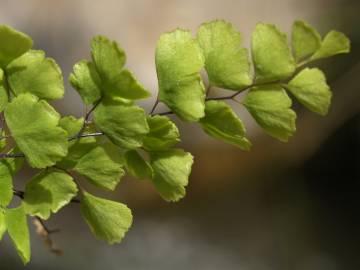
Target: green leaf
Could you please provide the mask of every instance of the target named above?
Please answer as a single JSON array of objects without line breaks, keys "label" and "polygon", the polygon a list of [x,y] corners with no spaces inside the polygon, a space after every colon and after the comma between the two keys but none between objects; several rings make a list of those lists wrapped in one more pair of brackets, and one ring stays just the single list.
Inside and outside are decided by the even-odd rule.
[{"label": "green leaf", "polygon": [[63,117],[59,120],[59,126],[68,132],[68,137],[76,136],[83,126],[84,122],[84,118],[83,117],[79,118],[78,119],[71,115]]},{"label": "green leaf", "polygon": [[[80,159],[91,150],[97,146],[97,142],[95,137],[84,137],[82,138],[75,139],[68,142],[68,154],[59,162],[55,165],[65,169],[70,169],[74,168]],[[78,119],[72,116],[67,116],[60,119],[59,126],[68,132],[68,137],[76,136],[80,131],[82,127],[84,122],[84,118],[80,118]],[[84,133],[91,132],[95,131],[91,128],[87,127],[84,129]]]},{"label": "green leaf", "polygon": [[281,33],[275,25],[258,23],[252,35],[252,55],[255,66],[256,76],[256,82],[266,82],[284,79],[293,74],[296,67],[294,60],[289,47],[288,47],[286,34]]},{"label": "green leaf", "polygon": [[132,222],[132,217],[131,210],[124,204],[113,201],[107,200],[102,198],[96,197],[86,192],[83,193],[83,198],[81,202],[81,212],[91,231],[99,240],[104,240],[110,244],[120,243],[124,236],[131,226]]},{"label": "green leaf", "polygon": [[143,159],[139,153],[135,150],[130,150],[125,153],[124,158],[125,156],[125,164],[127,172],[134,177],[138,179],[144,179],[148,178],[151,179],[153,174],[153,172],[151,167],[149,163]]},{"label": "green leaf", "polygon": [[78,162],[73,170],[84,176],[92,183],[97,186],[103,188],[110,190],[114,190],[119,182],[120,182],[121,178],[125,173],[123,168],[124,162],[122,155],[119,149],[109,142],[108,144],[100,145],[96,147],[83,156]]},{"label": "green leaf", "polygon": [[105,84],[104,89],[105,87],[104,94],[115,97],[119,97],[132,100],[144,99],[151,96],[150,92],[144,88],[144,86],[140,84],[131,71],[124,69],[118,74],[116,79],[109,83]]},{"label": "green leaf", "polygon": [[7,140],[6,133],[4,129],[1,129],[0,134],[0,151],[4,150],[4,148],[5,148],[7,144]]},{"label": "green leaf", "polygon": [[5,160],[1,160],[0,163],[0,206],[6,207],[11,201],[13,197],[13,182],[11,170],[9,165],[7,161]]},{"label": "green leaf", "polygon": [[6,226],[5,216],[5,212],[3,208],[0,207],[0,241],[1,241],[3,236],[7,229]]},{"label": "green leaf", "polygon": [[142,143],[145,136],[149,131],[145,113],[143,109],[126,100],[118,99],[103,99],[101,103],[97,107],[94,112],[94,121],[96,126],[107,135],[114,144],[129,149],[134,149],[142,146]]},{"label": "green leaf", "polygon": [[7,145],[7,141],[8,137],[7,136],[4,128],[1,128],[0,131],[0,151],[3,151]]},{"label": "green leaf", "polygon": [[126,60],[126,57],[124,52],[115,41],[110,41],[107,37],[101,36],[97,36],[92,39],[91,44],[91,54],[97,70],[100,76],[104,81],[111,82],[115,80],[119,75],[122,70]]},{"label": "green leaf", "polygon": [[148,151],[157,151],[166,150],[178,143],[180,140],[180,136],[179,131],[176,125],[169,118],[165,116],[156,115],[154,116],[148,116],[147,120],[150,130],[150,131],[146,136],[144,140],[144,148]]},{"label": "green leaf", "polygon": [[30,239],[27,221],[25,212],[23,206],[19,206],[21,207],[10,209],[6,209],[5,215],[5,219],[7,230],[12,241],[16,249],[24,264],[26,264],[29,262],[31,254],[30,245]]},{"label": "green leaf", "polygon": [[51,213],[56,213],[64,206],[68,204],[77,193],[77,187],[71,176],[63,171],[55,169],[49,169],[41,172],[35,176],[27,183],[25,188],[24,205],[25,212],[28,214],[39,217],[46,220],[50,217]]},{"label": "green leaf", "polygon": [[321,37],[319,33],[312,26],[307,23],[303,21],[295,21],[292,28],[292,45],[295,58],[297,62],[298,62],[307,57],[311,55],[320,48],[321,44]]},{"label": "green leaf", "polygon": [[193,156],[189,153],[185,152],[181,149],[170,149],[172,150],[157,152],[150,152],[151,160],[151,165],[153,169],[154,173],[153,182],[157,190],[162,198],[167,201],[177,201],[185,196],[185,188],[188,183],[188,178],[191,172],[191,168],[193,163]]},{"label": "green leaf", "polygon": [[310,110],[317,113],[321,115],[326,115],[328,111],[331,101],[332,94],[328,85],[327,85],[325,76],[322,71],[316,68],[308,69],[310,68],[305,68],[291,80],[287,86],[289,90],[298,100],[302,104]]},{"label": "green leaf", "polygon": [[7,68],[8,81],[11,88],[16,95],[23,93],[30,93],[39,97],[40,98],[50,100],[61,99],[64,95],[64,84],[61,70],[54,60],[51,58],[45,58],[45,53],[42,51],[31,50],[12,62]]},{"label": "green leaf", "polygon": [[0,41],[1,39],[0,48],[0,67],[5,68],[13,59],[17,58],[23,54],[31,48],[33,44],[32,40],[29,36],[10,27],[5,25],[0,25]]},{"label": "green leaf", "polygon": [[199,73],[204,66],[204,58],[201,50],[198,44],[192,37],[190,31],[178,29],[175,31],[163,34],[158,41],[156,51],[156,66],[159,83],[159,100],[163,102],[177,114],[182,120],[189,121],[197,121],[204,116],[205,89]]},{"label": "green leaf", "polygon": [[250,150],[251,144],[249,140],[245,136],[245,129],[244,125],[232,109],[228,104],[222,101],[211,100],[206,102],[205,113],[205,117],[200,120],[200,123],[204,131],[210,136],[216,139],[229,143],[238,147],[244,150]]},{"label": "green leaf", "polygon": [[11,134],[20,150],[24,153],[29,165],[36,168],[43,168],[53,165],[67,155],[67,132],[58,126],[60,116],[45,100],[38,100],[38,98],[30,94],[22,94],[12,100],[7,107],[5,111],[5,116],[7,124],[10,130]]},{"label": "green leaf", "polygon": [[330,31],[325,37],[320,47],[311,58],[313,60],[330,57],[331,56],[339,54],[349,53],[350,51],[350,40],[343,33],[336,31]]},{"label": "green leaf", "polygon": [[101,82],[100,76],[97,72],[94,64],[86,60],[82,60],[74,65],[73,69],[73,73],[71,73],[69,77],[69,81],[73,87],[77,90],[82,99],[84,103],[88,105],[94,103],[101,98],[102,93],[100,88]]},{"label": "green leaf", "polygon": [[296,117],[296,113],[291,108],[292,103],[291,100],[283,89],[278,85],[265,85],[267,86],[256,87],[252,88],[248,93],[243,103],[259,125],[263,128],[266,133],[284,142],[288,141],[289,137],[295,133],[296,129],[295,123]]},{"label": "green leaf", "polygon": [[8,94],[4,84],[4,72],[1,68],[0,71],[0,112],[2,112],[5,108],[8,102]]},{"label": "green leaf", "polygon": [[250,67],[247,50],[241,46],[241,37],[239,32],[229,23],[222,20],[215,20],[201,25],[198,31],[197,39],[203,51],[205,58],[205,68],[208,74],[209,80],[211,85],[233,90],[237,90],[249,85],[252,83],[252,79],[250,75]]},{"label": "green leaf", "polygon": [[[13,176],[19,172],[22,168],[24,164],[24,159],[22,158],[7,158],[4,161],[10,170],[10,171]],[[19,147],[15,147],[9,151],[8,150],[8,154],[16,154],[20,153],[20,150],[17,148]]]}]

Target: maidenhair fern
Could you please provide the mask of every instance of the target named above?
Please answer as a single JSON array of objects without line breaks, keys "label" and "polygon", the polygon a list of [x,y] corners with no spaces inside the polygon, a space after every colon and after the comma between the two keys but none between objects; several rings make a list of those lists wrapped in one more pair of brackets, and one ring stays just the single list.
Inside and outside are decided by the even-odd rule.
[{"label": "maidenhair fern", "polygon": [[[61,70],[54,60],[46,57],[44,51],[32,50],[33,43],[30,37],[5,25],[0,26],[0,110],[3,116],[0,145],[2,151],[0,165],[0,240],[6,231],[12,240],[18,253],[25,264],[30,261],[30,241],[26,216],[34,216],[46,234],[50,233],[43,222],[70,202],[79,203],[82,216],[95,236],[111,244],[120,242],[132,224],[132,212],[126,205],[90,194],[81,187],[77,179],[83,178],[98,188],[114,191],[126,173],[136,178],[150,180],[162,198],[167,201],[177,201],[184,197],[193,161],[193,155],[175,146],[180,140],[179,130],[167,115],[174,114],[184,121],[195,122],[211,137],[236,146],[243,150],[251,150],[251,144],[242,121],[225,101],[232,100],[244,106],[267,134],[281,141],[287,141],[296,131],[296,116],[289,93],[308,109],[323,116],[327,114],[332,96],[324,74],[320,69],[303,67],[312,61],[342,53],[348,53],[350,49],[349,39],[341,32],[331,31],[323,39],[313,27],[302,21],[294,22],[290,47],[286,36],[275,25],[259,23],[252,34],[250,59],[247,49],[242,46],[240,33],[228,22],[217,20],[202,24],[194,38],[189,30],[178,29],[161,35],[156,48],[155,58],[159,89],[159,93],[152,110],[148,113],[136,104],[137,100],[149,98],[150,93],[125,66],[126,56],[122,48],[115,42],[103,36],[95,36],[91,42],[91,60],[81,60],[75,64],[69,79],[71,84],[80,95],[84,104],[93,106],[84,117],[62,116],[48,103],[64,97],[64,86]],[[13,189],[13,179],[25,162],[34,169],[38,169],[38,173],[28,180],[23,191]],[[220,88],[229,90],[229,95],[220,97],[211,97],[210,88]],[[171,111],[156,113],[158,102],[164,102]],[[21,199],[21,204],[15,208],[10,207],[14,194]],[[209,82],[207,86],[201,75],[202,70],[206,70]],[[241,101],[239,94],[247,91]]]}]

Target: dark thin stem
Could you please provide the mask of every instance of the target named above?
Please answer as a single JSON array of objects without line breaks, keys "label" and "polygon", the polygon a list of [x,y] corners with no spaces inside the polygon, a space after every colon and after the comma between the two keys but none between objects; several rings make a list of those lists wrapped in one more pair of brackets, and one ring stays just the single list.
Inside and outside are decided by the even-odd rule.
[{"label": "dark thin stem", "polygon": [[[87,124],[88,124],[90,117],[92,113],[100,103],[102,99],[101,97],[86,114],[84,118],[84,122],[79,132],[75,135],[69,138],[68,137],[68,141],[71,141],[75,139],[78,139],[85,136],[82,136]],[[88,136],[86,137],[91,137],[89,136]],[[102,133],[101,135],[103,135]]]},{"label": "dark thin stem", "polygon": [[175,113],[172,111],[165,111],[167,112],[163,112],[155,114],[153,115],[170,115]]},{"label": "dark thin stem", "polygon": [[95,137],[104,135],[104,133],[102,132],[96,132],[92,133],[78,134],[74,136],[68,138],[68,141],[70,141],[81,138],[90,137]]},{"label": "dark thin stem", "polygon": [[22,158],[26,156],[22,153],[14,153],[16,154],[8,153],[0,153],[0,159],[3,158]]},{"label": "dark thin stem", "polygon": [[157,97],[155,102],[149,114],[152,116],[153,114],[154,116],[154,112],[156,108],[159,103],[159,101],[158,97]]},{"label": "dark thin stem", "polygon": [[[297,75],[299,69],[306,64],[311,61],[307,60],[298,65],[297,69],[292,76],[283,82],[278,80],[269,82],[261,83],[254,83],[249,86],[240,89],[234,93],[230,95],[226,96],[214,97],[206,97],[204,101],[217,100],[234,100],[241,93],[254,87],[259,86],[269,85],[279,83],[281,83],[284,88],[286,88],[286,82],[290,81],[294,77]],[[68,138],[68,141],[71,141],[77,139],[89,137],[95,137],[104,135],[104,132],[97,132],[84,134],[82,133],[85,129],[91,115],[93,111],[94,111],[101,101],[101,99],[99,99],[90,110],[86,113],[83,126],[79,132],[75,135]],[[166,115],[170,115],[175,114],[172,110],[167,111],[158,113],[154,113],[159,103],[158,96],[149,114],[152,116],[157,115],[163,116]],[[10,154],[6,153],[0,153],[0,159],[5,158],[13,158],[26,157],[23,153]],[[212,87],[209,85],[206,90],[206,96]]]}]

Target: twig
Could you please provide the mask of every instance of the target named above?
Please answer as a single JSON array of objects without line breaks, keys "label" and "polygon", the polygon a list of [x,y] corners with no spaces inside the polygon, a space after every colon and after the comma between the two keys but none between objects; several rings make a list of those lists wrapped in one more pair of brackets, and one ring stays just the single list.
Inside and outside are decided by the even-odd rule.
[{"label": "twig", "polygon": [[47,227],[43,221],[43,220],[38,217],[35,217],[33,221],[37,234],[41,236],[43,239],[45,245],[49,250],[51,252],[58,256],[62,255],[63,254],[62,250],[54,247],[54,244],[50,236],[50,234],[56,233],[60,231],[59,229],[55,229],[51,230]]},{"label": "twig", "polygon": [[86,114],[84,120],[83,124],[81,128],[77,134],[69,138],[68,137],[68,142],[69,141],[83,137],[82,134],[85,129],[87,124],[88,124],[90,117],[92,113],[100,103],[102,99],[101,97]]},{"label": "twig", "polygon": [[10,153],[0,153],[0,159],[3,158],[19,158],[24,157],[26,156],[22,153],[14,153],[16,154]]},{"label": "twig", "polygon": [[156,100],[149,114],[152,116],[154,115],[154,112],[156,108],[159,103],[158,95],[156,99]]},{"label": "twig", "polygon": [[90,137],[95,137],[104,135],[104,133],[102,132],[96,132],[92,133],[78,134],[74,136],[68,138],[68,141],[70,141],[81,138]]}]

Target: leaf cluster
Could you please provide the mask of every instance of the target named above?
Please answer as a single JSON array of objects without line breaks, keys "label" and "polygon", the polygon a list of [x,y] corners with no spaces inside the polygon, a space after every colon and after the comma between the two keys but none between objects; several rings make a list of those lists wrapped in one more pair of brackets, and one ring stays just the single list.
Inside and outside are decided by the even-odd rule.
[{"label": "leaf cluster", "polygon": [[[126,55],[118,43],[103,36],[96,36],[91,41],[89,58],[78,61],[68,79],[80,96],[84,104],[92,107],[83,118],[60,115],[50,102],[63,98],[65,89],[61,70],[54,59],[47,57],[43,51],[32,49],[33,41],[29,36],[5,25],[0,26],[0,111],[4,118],[0,140],[1,153],[0,170],[0,240],[5,232],[9,234],[20,257],[25,264],[30,260],[30,243],[27,215],[46,220],[71,202],[80,202],[80,213],[95,237],[111,244],[120,242],[132,224],[132,212],[124,203],[92,195],[79,184],[81,179],[100,189],[114,191],[127,173],[137,179],[151,181],[155,189],[164,200],[174,202],[184,197],[193,162],[193,155],[176,146],[180,141],[179,129],[167,115],[174,114],[184,121],[197,123],[209,136],[245,150],[250,150],[252,145],[246,134],[245,124],[226,101],[233,100],[245,107],[259,126],[269,135],[281,141],[287,141],[296,131],[296,113],[292,108],[292,97],[316,114],[327,115],[331,101],[331,92],[322,70],[303,66],[315,60],[349,52],[351,43],[344,34],[331,30],[323,39],[313,27],[303,21],[296,21],[293,26],[290,45],[286,35],[272,24],[259,23],[253,30],[251,42],[251,53],[242,45],[241,34],[229,23],[219,19],[201,25],[194,38],[189,30],[179,29],[161,35],[157,44],[155,58],[159,90],[158,97],[150,114],[137,105],[137,101],[151,96],[149,91],[126,66]],[[26,182],[24,191],[13,190],[13,178],[25,164],[39,171]],[[229,91],[229,95],[221,97],[209,95],[212,88],[221,88]],[[164,102],[171,111],[163,113],[155,113],[158,102]],[[19,207],[9,207],[15,194],[22,199]],[[205,69],[209,81],[207,87],[201,73]],[[242,100],[238,100],[239,94],[245,92]]]}]

